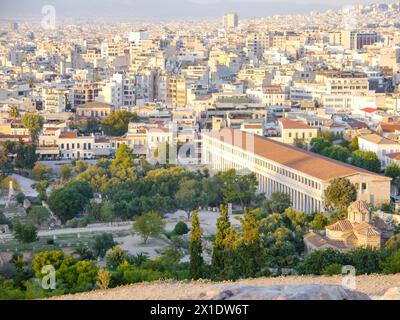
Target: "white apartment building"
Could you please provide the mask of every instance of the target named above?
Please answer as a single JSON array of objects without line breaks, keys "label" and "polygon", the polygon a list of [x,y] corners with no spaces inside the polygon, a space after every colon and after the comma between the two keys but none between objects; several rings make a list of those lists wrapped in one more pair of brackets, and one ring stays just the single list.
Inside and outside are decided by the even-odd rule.
[{"label": "white apartment building", "polygon": [[370,134],[364,135],[358,137],[359,149],[363,151],[370,151],[375,153],[381,162],[382,168],[386,167],[389,163],[386,157],[387,154],[391,154],[400,152],[400,143],[386,138],[374,133]]},{"label": "white apartment building", "polygon": [[139,31],[130,32],[128,38],[129,42],[135,46],[140,46],[143,40],[147,40],[149,39],[149,35],[147,31],[145,30],[137,30]]},{"label": "white apartment building", "polygon": [[[324,106],[328,108],[339,109],[351,109],[352,103],[352,96],[357,95],[368,95],[369,91],[368,77],[365,73],[357,72],[327,72],[322,75],[324,78],[326,86],[326,94],[324,94],[322,101]],[[318,74],[317,78],[321,76]]]},{"label": "white apartment building", "polygon": [[59,136],[57,140],[57,144],[59,148],[60,154],[61,159],[90,159],[94,157],[95,152],[93,148],[95,143],[95,136],[78,136],[76,132],[69,132],[65,131],[67,132],[62,132]]},{"label": "white apartment building", "polygon": [[124,107],[129,106],[134,106],[136,97],[136,81],[134,77],[127,77],[121,74],[114,74],[110,81],[104,84],[101,88],[101,92],[95,101],[103,102],[111,105],[116,108]]},{"label": "white apartment building", "polygon": [[386,203],[390,200],[390,178],[383,176],[312,153],[262,137],[236,130],[226,128],[219,131],[213,131],[203,135],[202,146],[202,163],[208,166],[213,171],[223,171],[233,168],[241,172],[255,172],[258,182],[258,191],[269,197],[275,192],[283,192],[290,195],[293,208],[309,213],[323,211],[325,207],[324,192],[334,178],[343,177],[348,179],[355,185],[358,198],[373,204]]},{"label": "white apartment building", "polygon": [[147,147],[152,150],[157,149],[160,144],[171,143],[173,142],[173,131],[168,128],[150,128],[147,132],[147,139],[146,144],[147,142]]},{"label": "white apartment building", "polygon": [[71,92],[67,89],[45,88],[43,91],[43,106],[45,111],[51,113],[60,113],[65,112],[68,103],[70,103],[72,107],[74,103],[73,92]]},{"label": "white apartment building", "polygon": [[292,87],[291,85],[289,89],[290,93],[290,100],[296,101],[311,100],[316,100],[321,101],[323,95],[326,94],[326,86],[323,84],[318,83],[302,82],[296,82]]}]

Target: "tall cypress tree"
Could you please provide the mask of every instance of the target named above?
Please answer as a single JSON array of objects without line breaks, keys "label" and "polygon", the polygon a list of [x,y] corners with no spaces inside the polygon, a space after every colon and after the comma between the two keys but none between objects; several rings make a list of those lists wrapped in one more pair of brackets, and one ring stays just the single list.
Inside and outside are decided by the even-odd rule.
[{"label": "tall cypress tree", "polygon": [[228,213],[228,207],[225,205],[221,205],[221,209],[220,214],[217,220],[217,229],[213,245],[212,262],[212,268],[214,275],[218,276],[224,267],[224,242],[229,231],[230,225]]},{"label": "tall cypress tree", "polygon": [[213,274],[216,279],[232,279],[237,278],[237,259],[236,254],[239,241],[239,237],[237,233],[231,225],[229,220],[228,209],[227,205],[221,205],[221,212],[219,217],[217,220],[217,229],[213,246],[212,267]]},{"label": "tall cypress tree", "polygon": [[241,276],[248,277],[254,277],[261,268],[262,266],[262,259],[263,255],[262,252],[263,248],[261,235],[259,230],[259,226],[256,219],[252,213],[250,212],[248,208],[245,208],[243,218],[241,219],[242,229],[242,236],[240,245],[239,249],[240,265],[240,270]]},{"label": "tall cypress tree", "polygon": [[202,274],[202,269],[204,261],[202,255],[202,241],[201,239],[202,235],[199,221],[198,210],[195,210],[192,216],[192,226],[190,242],[190,264],[189,269],[190,275],[192,279],[197,279],[201,278]]}]

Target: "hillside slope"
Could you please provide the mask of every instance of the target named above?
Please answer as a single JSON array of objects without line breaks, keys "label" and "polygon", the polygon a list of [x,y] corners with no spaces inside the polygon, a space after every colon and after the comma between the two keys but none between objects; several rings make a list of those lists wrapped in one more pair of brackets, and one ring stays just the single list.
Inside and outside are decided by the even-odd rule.
[{"label": "hillside slope", "polygon": [[[234,282],[221,282],[217,283],[202,281],[175,282],[171,281],[160,281],[149,283],[142,283],[111,289],[58,297],[52,298],[63,300],[161,300],[171,300],[186,299],[191,297],[195,297],[202,293],[206,292],[215,291],[229,285],[233,284],[257,286],[286,285],[312,284],[329,285],[341,285],[343,277],[339,276],[328,277],[326,276],[287,276],[289,277],[263,278],[241,280]],[[356,281],[356,291],[362,292],[372,297],[381,296],[389,289],[395,287],[400,287],[400,274],[394,275],[367,275],[357,276]]]}]

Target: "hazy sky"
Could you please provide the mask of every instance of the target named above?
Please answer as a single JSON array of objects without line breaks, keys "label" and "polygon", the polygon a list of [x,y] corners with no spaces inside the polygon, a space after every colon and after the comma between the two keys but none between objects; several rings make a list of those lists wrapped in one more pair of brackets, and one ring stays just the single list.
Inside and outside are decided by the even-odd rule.
[{"label": "hazy sky", "polygon": [[[344,5],[358,3],[370,3],[375,1],[351,0],[250,0],[0,0],[0,16],[4,18],[15,18],[23,16],[40,15],[42,6],[47,5],[53,5],[58,16],[97,17],[112,17],[147,19],[201,18],[210,17],[217,17],[228,11],[236,11],[240,17],[247,18],[266,16],[276,14],[299,13],[304,13],[315,10],[337,9]],[[375,2],[394,2],[392,1],[378,0]]]}]

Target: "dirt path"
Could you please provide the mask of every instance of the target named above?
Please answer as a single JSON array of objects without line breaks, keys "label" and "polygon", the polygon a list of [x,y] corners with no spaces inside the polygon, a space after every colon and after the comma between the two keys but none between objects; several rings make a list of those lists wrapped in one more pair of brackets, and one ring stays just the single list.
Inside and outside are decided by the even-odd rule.
[{"label": "dirt path", "polygon": [[[202,292],[206,292],[221,286],[223,287],[227,284],[233,284],[233,282],[214,283],[208,282],[153,282],[151,283],[142,283],[103,291],[99,291],[59,297],[53,299],[68,300],[74,299],[83,300],[146,300],[150,299],[161,300],[178,300],[197,295]],[[265,286],[281,284],[293,285],[294,284],[314,284],[341,285],[343,277],[339,276],[328,277],[322,276],[308,277],[298,276],[291,276],[289,277],[265,278],[252,279],[236,281],[236,284],[242,284],[256,286]],[[387,289],[400,286],[400,274],[395,275],[380,275],[358,276],[356,282],[357,286],[356,290],[372,296],[382,295]]]}]

